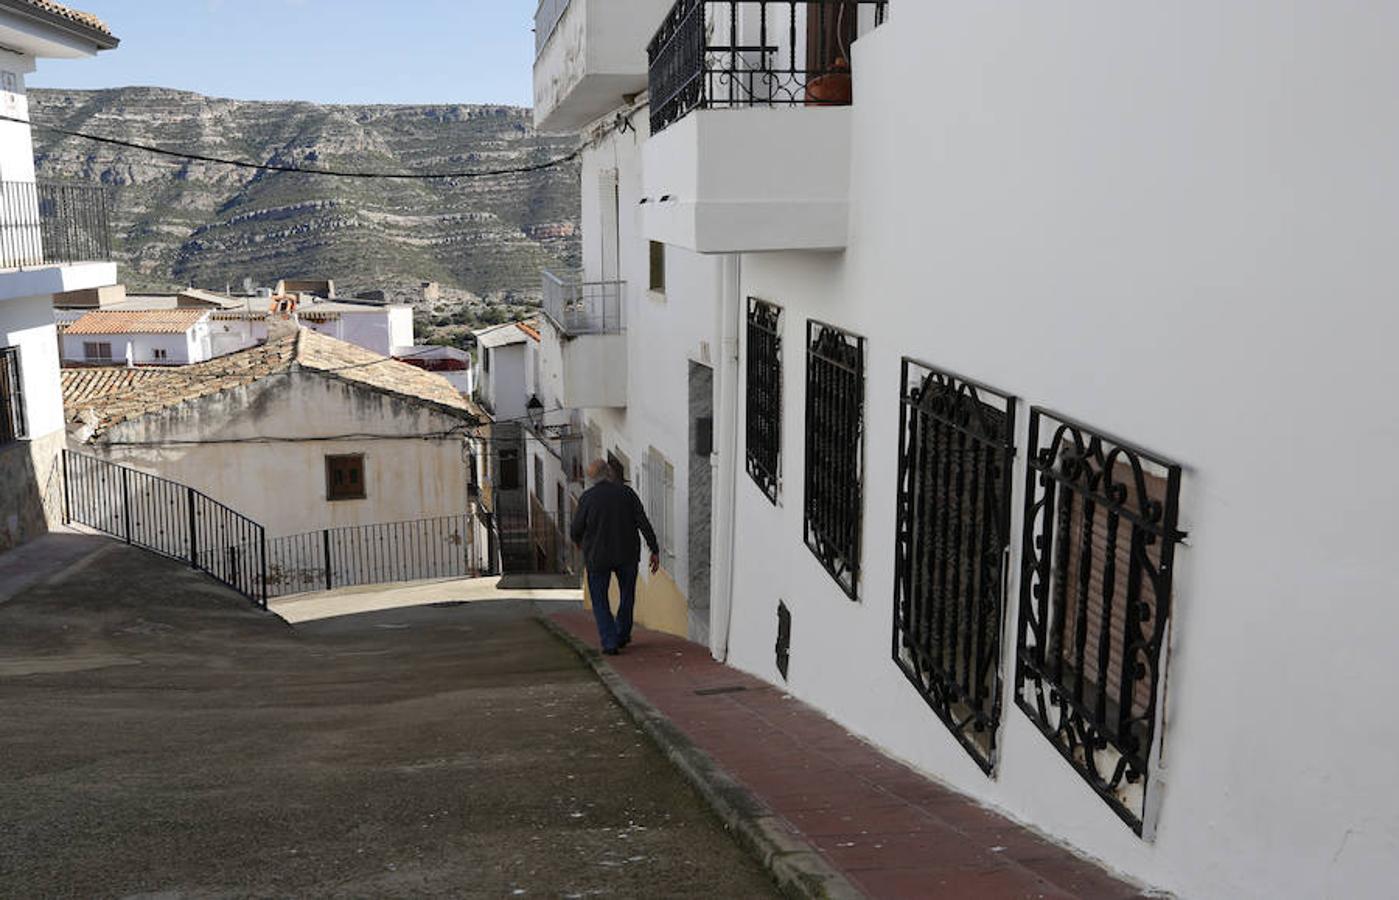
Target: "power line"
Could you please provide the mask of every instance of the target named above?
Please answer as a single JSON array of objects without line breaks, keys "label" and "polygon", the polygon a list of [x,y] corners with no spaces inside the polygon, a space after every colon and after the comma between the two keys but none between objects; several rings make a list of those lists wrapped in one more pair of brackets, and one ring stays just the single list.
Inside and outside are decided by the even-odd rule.
[{"label": "power line", "polygon": [[121,139],[71,130],[52,125],[36,124],[20,118],[0,115],[0,121],[19,123],[39,130],[103,144],[186,160],[255,170],[343,178],[377,180],[439,180],[472,179],[534,173],[563,165],[578,158],[585,148],[581,145],[562,157],[514,168],[442,173],[407,173],[365,172],[307,168],[296,166],[261,163],[230,159],[148,145]]}]

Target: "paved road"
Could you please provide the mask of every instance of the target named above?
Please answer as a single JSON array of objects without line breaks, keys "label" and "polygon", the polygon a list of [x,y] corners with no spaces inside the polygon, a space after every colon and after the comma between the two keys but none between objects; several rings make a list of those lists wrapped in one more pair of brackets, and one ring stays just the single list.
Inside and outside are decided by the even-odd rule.
[{"label": "paved road", "polygon": [[0,607],[0,897],[466,896],[471,897],[771,897],[765,874],[739,850],[654,748],[638,733],[581,663],[514,602],[418,607],[290,626],[179,566],[116,545],[64,580],[30,588]]}]

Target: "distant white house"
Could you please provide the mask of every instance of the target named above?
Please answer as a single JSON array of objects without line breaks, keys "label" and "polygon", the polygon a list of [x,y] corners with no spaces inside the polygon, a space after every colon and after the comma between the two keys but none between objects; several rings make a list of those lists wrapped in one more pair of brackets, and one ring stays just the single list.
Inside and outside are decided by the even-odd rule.
[{"label": "distant white house", "polygon": [[513,322],[484,328],[473,332],[478,349],[474,375],[479,403],[496,421],[519,420],[525,416],[529,399],[536,394],[539,377],[539,331],[530,322]]},{"label": "distant white house", "polygon": [[61,327],[63,364],[150,366],[176,366],[202,362],[213,356],[210,314],[208,309],[183,308],[177,309],[150,311],[100,310],[87,313]]},{"label": "distant white house", "polygon": [[329,300],[313,300],[298,304],[296,315],[300,323],[322,334],[360,346],[373,352],[388,356],[398,356],[412,351],[415,341],[412,307],[405,304],[388,304],[358,303]]},{"label": "distant white house", "polygon": [[474,393],[475,380],[471,355],[466,351],[454,347],[433,345],[416,345],[401,353],[396,353],[395,358],[420,368],[437,373],[446,379],[465,395],[470,396]]},{"label": "distant white house", "polygon": [[55,3],[0,0],[0,122],[0,552],[44,533],[61,519],[61,481],[55,464],[64,443],[58,344],[52,308],[52,295],[116,284],[116,266],[110,259],[104,188],[36,183],[25,80],[40,58],[84,58],[117,46],[118,40],[97,17]]}]

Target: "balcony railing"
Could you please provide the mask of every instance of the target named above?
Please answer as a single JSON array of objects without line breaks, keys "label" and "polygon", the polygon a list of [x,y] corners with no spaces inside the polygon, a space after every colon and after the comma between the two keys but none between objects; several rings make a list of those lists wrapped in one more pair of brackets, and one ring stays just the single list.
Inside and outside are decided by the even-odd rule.
[{"label": "balcony railing", "polygon": [[851,103],[850,45],[861,35],[884,22],[889,0],[678,0],[648,47],[652,134],[657,133],[697,109],[763,106],[842,106]]},{"label": "balcony railing", "polygon": [[622,301],[625,283],[620,281],[585,282],[564,278],[544,269],[543,274],[543,310],[559,328],[571,335],[594,334],[618,334],[624,330]]},{"label": "balcony railing", "polygon": [[572,0],[540,0],[535,17],[536,55],[541,53],[567,8]]},{"label": "balcony railing", "polygon": [[105,188],[100,186],[26,182],[0,182],[0,269],[66,263],[106,261],[112,258],[108,204]]}]

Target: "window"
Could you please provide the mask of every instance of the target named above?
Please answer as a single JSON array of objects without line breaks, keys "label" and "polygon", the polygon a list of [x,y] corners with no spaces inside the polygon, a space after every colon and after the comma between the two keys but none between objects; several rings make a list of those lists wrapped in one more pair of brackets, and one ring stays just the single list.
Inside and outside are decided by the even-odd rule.
[{"label": "window", "polygon": [[673,570],[675,557],[674,530],[674,486],[675,478],[673,466],[656,447],[649,447],[645,465],[646,491],[645,508],[656,534],[661,553],[662,566],[668,570]]},{"label": "window", "polygon": [[748,472],[765,496],[775,504],[778,496],[781,435],[782,360],[781,355],[781,309],[775,305],[749,297],[747,337],[746,450]]},{"label": "window", "polygon": [[664,294],[666,290],[666,245],[660,242],[650,241],[649,283],[650,289],[653,292]]},{"label": "window", "polygon": [[110,362],[112,359],[112,346],[110,342],[84,342],[84,359],[90,361],[95,361]]},{"label": "window", "polygon": [[608,453],[607,460],[613,478],[621,483],[630,484],[630,459],[619,449],[614,447],[613,451]]},{"label": "window", "polygon": [[483,371],[488,374],[491,372],[491,361],[493,353],[489,348],[484,348],[480,350],[481,355]]},{"label": "window", "polygon": [[544,495],[543,482],[544,478],[542,457],[536,455],[533,460],[534,484],[534,496],[542,503],[544,499]]},{"label": "window", "polygon": [[20,364],[20,351],[18,347],[0,347],[0,444],[6,444],[28,437],[23,394],[22,370]]},{"label": "window", "polygon": [[1036,407],[1031,411],[1016,685],[1016,704],[1118,815],[1139,835],[1144,834],[1149,765],[1156,736],[1157,703],[1163,682],[1163,646],[1170,613],[1174,551],[1185,535],[1177,529],[1180,466],[1048,411]]},{"label": "window", "polygon": [[983,771],[993,771],[1001,705],[1001,644],[1005,589],[1005,562],[1010,530],[1010,471],[1012,466],[1015,400],[993,390],[905,358],[902,369],[895,565],[894,661]]},{"label": "window", "polygon": [[804,531],[806,544],[851,600],[858,599],[863,460],[862,455],[865,338],[810,319],[807,328],[807,360]]},{"label": "window", "polygon": [[500,490],[504,491],[517,490],[520,486],[519,456],[517,449],[502,448],[498,452],[498,475],[496,487]]},{"label": "window", "polygon": [[154,348],[152,352],[152,359],[159,361],[164,361],[168,359],[168,350],[163,348]]},{"label": "window", "polygon": [[364,456],[360,454],[334,455],[326,457],[327,489],[327,501],[337,501],[361,499],[366,498],[364,464]]}]

